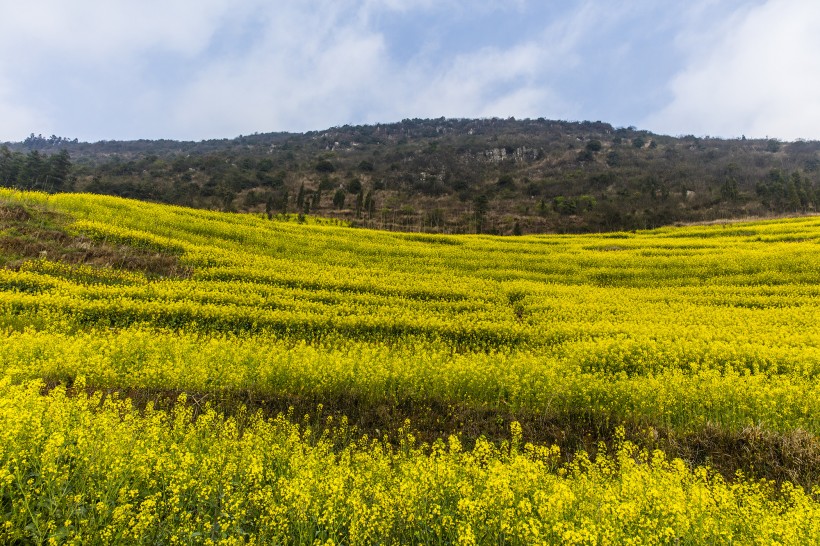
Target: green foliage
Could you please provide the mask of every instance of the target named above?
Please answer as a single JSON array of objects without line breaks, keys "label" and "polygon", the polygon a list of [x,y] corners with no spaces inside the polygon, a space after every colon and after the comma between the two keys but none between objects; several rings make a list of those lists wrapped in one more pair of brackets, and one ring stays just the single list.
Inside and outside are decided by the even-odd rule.
[{"label": "green foliage", "polygon": [[582,163],[587,162],[594,161],[595,157],[593,152],[588,149],[584,149],[578,153],[577,160]]},{"label": "green foliage", "polygon": [[363,207],[364,211],[366,211],[368,218],[372,218],[375,211],[375,202],[372,190],[369,190],[366,194],[364,198]]},{"label": "green foliage", "polygon": [[721,186],[720,190],[720,194],[722,199],[732,201],[737,200],[739,196],[739,192],[737,180],[733,177],[727,177]]},{"label": "green foliage", "polygon": [[771,153],[775,153],[779,151],[781,146],[779,141],[776,139],[769,139],[766,143],[766,151]]},{"label": "green foliage", "polygon": [[346,196],[346,192],[342,189],[338,188],[334,194],[333,199],[333,206],[338,209],[344,208]]},{"label": "green foliage", "polygon": [[608,166],[612,167],[616,167],[620,164],[621,160],[621,156],[616,150],[612,150],[607,154],[606,158],[606,162]]},{"label": "green foliage", "polygon": [[347,192],[353,194],[359,194],[362,190],[362,186],[360,178],[353,178],[348,181],[346,186]]},{"label": "green foliage", "polygon": [[301,209],[304,207],[305,201],[305,189],[304,184],[301,184],[297,195],[296,203],[297,209]]},{"label": "green foliage", "polygon": [[588,141],[585,147],[587,151],[594,152],[598,152],[602,150],[602,144],[600,140],[594,139],[589,141]]},{"label": "green foliage", "polygon": [[330,161],[326,160],[321,160],[316,163],[315,168],[316,172],[323,173],[327,173],[327,174],[335,172],[336,168]]},{"label": "green foliage", "polygon": [[318,187],[319,191],[328,191],[334,189],[336,186],[331,178],[326,176],[323,176],[320,181]]},{"label": "green foliage", "polygon": [[804,211],[810,207],[816,207],[820,202],[815,187],[798,171],[786,173],[779,169],[773,169],[768,174],[767,178],[756,185],[756,193],[764,205],[777,212],[793,212]]},{"label": "green foliage", "polygon": [[575,199],[567,198],[563,196],[558,196],[553,199],[553,209],[560,214],[566,215],[570,215],[575,213],[577,209],[577,202]]},{"label": "green foliage", "polygon": [[484,193],[475,198],[473,203],[475,215],[475,225],[476,233],[481,233],[483,229],[485,221],[485,218],[489,209],[489,199]]},{"label": "green foliage", "polygon": [[499,177],[496,183],[499,188],[504,189],[515,189],[515,182],[512,176],[508,174],[506,174]]},{"label": "green foliage", "polygon": [[[511,233],[517,218],[531,232],[581,232],[646,227],[727,217],[817,211],[820,188],[820,143],[749,139],[729,140],[688,136],[675,138],[630,128],[614,128],[605,123],[499,119],[416,119],[375,126],[346,126],[300,134],[277,133],[246,135],[236,139],[193,142],[151,141],[82,143],[69,139],[31,135],[25,142],[0,147],[0,184],[8,187],[101,193],[207,209],[219,209],[266,214],[267,195],[273,195],[273,210],[286,210],[286,191],[293,210],[357,220],[356,224],[380,229],[473,232],[477,227],[471,204],[482,193],[494,199],[481,224],[500,233]],[[580,215],[554,212],[554,198],[575,199],[588,194],[599,204]],[[337,209],[332,196],[341,184],[352,197],[364,191],[362,208]],[[366,190],[384,212],[365,214]],[[782,184],[769,179],[768,172],[780,168],[785,178]],[[387,205],[394,200],[408,205],[412,213]],[[660,181],[654,188],[647,180]]]}]

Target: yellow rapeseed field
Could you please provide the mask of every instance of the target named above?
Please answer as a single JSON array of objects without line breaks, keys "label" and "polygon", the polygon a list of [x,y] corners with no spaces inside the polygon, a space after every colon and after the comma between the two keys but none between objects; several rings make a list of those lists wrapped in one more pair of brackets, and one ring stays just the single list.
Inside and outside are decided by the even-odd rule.
[{"label": "yellow rapeseed field", "polygon": [[[103,544],[795,544],[820,543],[820,489],[720,473],[639,446],[625,438],[622,425],[691,436],[705,430],[801,435],[816,446],[820,425],[820,217],[667,228],[647,232],[562,236],[496,237],[390,233],[211,212],[90,195],[51,195],[0,190],[0,202],[64,214],[69,232],[85,241],[177,257],[186,274],[170,276],[113,267],[69,264],[42,256],[0,270],[0,543]],[[308,418],[192,404],[189,398],[223,400],[298,398],[317,401],[350,400],[362,407],[451,405],[617,432],[596,454],[562,453],[559,447],[528,442],[516,420],[503,443],[480,438],[466,447],[455,433],[425,443],[415,439],[412,421],[388,436],[364,437],[338,418]],[[136,408],[129,395],[171,392],[177,403]]]}]

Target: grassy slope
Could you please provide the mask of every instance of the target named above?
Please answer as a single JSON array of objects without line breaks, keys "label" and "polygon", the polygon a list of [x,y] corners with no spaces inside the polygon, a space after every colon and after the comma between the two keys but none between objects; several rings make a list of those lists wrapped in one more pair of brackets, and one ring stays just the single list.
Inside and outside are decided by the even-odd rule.
[{"label": "grassy slope", "polygon": [[[93,267],[49,261],[55,250],[32,262],[33,252],[8,253],[8,263],[18,270],[0,272],[3,302],[0,318],[8,329],[0,344],[5,373],[17,381],[35,377],[70,384],[80,376],[88,387],[122,390],[139,400],[173,400],[180,391],[192,393],[192,399],[214,399],[227,411],[243,402],[273,412],[295,406],[302,413],[324,403],[325,411],[344,413],[365,431],[393,430],[408,416],[425,439],[460,431],[469,442],[480,436],[501,437],[513,418],[522,422],[526,439],[592,449],[623,424],[632,440],[701,462],[709,460],[729,475],[738,467],[763,475],[810,485],[817,482],[820,399],[817,317],[820,271],[816,260],[820,218],[584,236],[493,237],[404,234],[269,221],[258,217],[205,212],[97,196],[2,193],[0,197],[33,218],[49,214],[59,239],[91,249]],[[28,218],[17,212],[3,226],[6,238],[18,238]]]}]

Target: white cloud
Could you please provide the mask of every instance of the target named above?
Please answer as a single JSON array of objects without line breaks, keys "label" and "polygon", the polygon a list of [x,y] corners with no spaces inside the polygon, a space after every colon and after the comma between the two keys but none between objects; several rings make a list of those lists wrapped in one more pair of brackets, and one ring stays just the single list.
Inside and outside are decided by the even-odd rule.
[{"label": "white cloud", "polygon": [[[602,0],[585,0],[547,10],[527,0],[480,2],[464,0],[315,0],[295,2],[204,0],[148,0],[138,3],[113,0],[109,2],[44,0],[16,3],[0,0],[0,48],[16,54],[0,57],[0,114],[8,112],[0,126],[0,139],[20,138],[31,131],[90,139],[133,138],[217,138],[258,131],[319,129],[345,123],[382,122],[411,117],[541,117],[587,119],[584,105],[606,106],[605,83],[576,77],[601,67],[614,45],[598,42],[600,36],[617,33],[625,61],[629,62],[628,32],[618,31],[647,6],[640,2],[614,5]],[[515,36],[492,34],[496,21],[517,21],[532,16],[544,26],[531,25]],[[410,45],[399,42],[403,29],[426,28],[431,19],[433,32]],[[463,28],[462,19],[475,27]]]},{"label": "white cloud", "polygon": [[0,112],[7,112],[0,127],[0,138],[18,139],[32,131],[91,139],[130,138],[214,138],[258,131],[319,129],[335,124],[388,121],[411,117],[538,116],[571,117],[574,107],[545,82],[546,75],[578,64],[572,47],[588,33],[597,12],[589,1],[576,6],[567,21],[557,21],[543,32],[521,36],[505,45],[489,43],[458,55],[438,47],[422,48],[403,60],[394,56],[392,37],[380,25],[384,15],[407,17],[438,17],[456,23],[459,14],[478,13],[484,24],[491,24],[496,12],[521,13],[527,1],[474,3],[466,0],[320,0],[273,3],[264,0],[230,3],[225,0],[148,0],[141,2],[78,0],[69,4],[58,0],[34,0],[5,7],[0,22],[0,48],[16,53],[0,59]]},{"label": "white cloud", "polygon": [[303,130],[323,127],[330,123],[344,122],[354,116],[358,108],[367,108],[389,85],[381,81],[390,71],[383,41],[380,35],[362,27],[343,10],[329,4],[326,9],[317,10],[315,6],[288,9],[265,14],[263,39],[239,55],[212,60],[176,93],[170,113],[174,125],[192,138],[198,135],[205,137],[228,136],[260,130]]},{"label": "white cloud", "polygon": [[549,58],[543,45],[531,42],[507,49],[487,48],[455,58],[451,64],[434,73],[422,71],[413,74],[405,86],[406,90],[399,103],[406,105],[407,116],[418,117],[494,117],[539,117],[543,114],[545,107],[564,108],[565,104],[557,100],[549,101],[554,96],[546,86],[534,84],[544,68],[544,59]]},{"label": "white cloud", "polygon": [[296,130],[318,129],[351,122],[380,122],[412,117],[432,117],[543,116],[545,102],[554,107],[565,107],[544,85],[536,85],[535,80],[561,57],[565,45],[550,34],[549,43],[529,41],[506,48],[486,47],[478,51],[443,59],[422,55],[403,65],[390,58],[383,34],[368,25],[369,17],[348,8],[319,11],[315,9],[294,9],[268,17],[265,30],[266,39],[240,58],[226,58],[207,67],[179,93],[173,115],[177,126],[186,128],[189,135],[221,136],[281,128]]},{"label": "white cloud", "polygon": [[106,61],[152,48],[186,54],[194,54],[206,46],[217,23],[237,11],[222,0],[203,0],[195,2],[175,0],[145,0],[140,2],[80,0],[65,2],[58,0],[36,0],[28,2],[3,2],[10,5],[2,8],[3,16],[0,20],[0,47],[24,58],[40,57],[46,54],[51,58],[69,59],[81,55],[84,62]]},{"label": "white cloud", "polygon": [[726,22],[712,28],[711,33],[698,32],[699,43],[686,35],[682,36],[680,43],[693,51],[688,64],[671,82],[673,100],[664,108],[644,121],[648,129],[674,134],[692,133],[696,135],[774,137],[790,140],[800,138],[820,139],[820,54],[820,3],[800,0],[769,0],[766,4],[740,10]]},{"label": "white cloud", "polygon": [[93,139],[128,138],[216,138],[257,131],[320,129],[335,124],[384,121],[427,116],[572,117],[574,107],[545,82],[544,76],[579,63],[572,47],[588,33],[596,13],[591,2],[581,3],[566,21],[558,21],[540,34],[523,35],[506,46],[491,44],[456,55],[437,47],[423,48],[403,60],[395,58],[379,21],[387,11],[405,17],[433,14],[455,22],[456,14],[477,11],[489,25],[496,10],[521,11],[527,1],[474,3],[463,0],[407,0],[321,0],[275,3],[253,0],[237,4],[221,0],[147,0],[143,2],[33,0],[4,8],[0,26],[0,48],[16,53],[0,59],[0,138],[18,139],[32,131]]},{"label": "white cloud", "polygon": [[[291,7],[268,14],[263,23],[266,38],[239,58],[226,58],[210,64],[178,93],[171,115],[176,126],[185,128],[186,137],[219,136],[278,129],[299,130],[319,129],[346,123],[391,121],[411,117],[578,117],[578,106],[563,97],[544,79],[551,74],[572,69],[581,62],[573,49],[595,29],[596,21],[609,16],[589,3],[580,4],[567,20],[557,22],[535,35],[526,36],[506,47],[488,46],[454,56],[438,50],[421,51],[403,63],[392,58],[381,30],[371,24],[377,10],[409,10],[408,4],[397,5],[389,1]],[[441,6],[420,0],[411,3],[415,9],[437,9]],[[453,2],[456,7],[464,10],[463,2]]]},{"label": "white cloud", "polygon": [[0,1],[0,50],[9,53],[0,57],[0,139],[21,139],[31,131],[89,138],[140,137],[133,131],[150,124],[145,115],[154,116],[153,124],[162,126],[163,112],[145,112],[146,97],[156,97],[164,91],[150,88],[146,81],[151,68],[148,58],[169,55],[191,59],[201,54],[209,45],[217,28],[233,18],[231,6],[221,0],[204,0],[194,3],[177,0],[148,0],[140,2],[80,0],[69,2],[57,0],[34,0],[27,2]]}]

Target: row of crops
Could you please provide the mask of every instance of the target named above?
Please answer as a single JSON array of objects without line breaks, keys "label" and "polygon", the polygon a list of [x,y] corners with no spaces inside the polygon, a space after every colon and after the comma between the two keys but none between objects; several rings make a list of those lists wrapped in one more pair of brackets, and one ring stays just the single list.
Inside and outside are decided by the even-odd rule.
[{"label": "row of crops", "polygon": [[[162,206],[100,196],[4,192],[0,196],[5,205],[64,214],[66,233],[87,243],[177,257],[182,275],[53,262],[46,254],[0,270],[0,488],[0,538],[5,541],[192,543],[596,543],[755,542],[803,543],[820,538],[816,476],[803,471],[817,455],[820,426],[820,217],[582,236],[488,237],[376,232]],[[787,469],[774,477],[747,464],[743,476],[698,465],[710,459],[680,460],[637,438],[641,438],[760,437],[794,444],[795,461],[765,461]],[[507,431],[502,441],[471,422],[437,426],[418,418],[436,408],[449,415],[480,415]],[[606,441],[583,452],[556,447],[562,429],[584,430]],[[295,401],[320,410],[306,421],[286,408]],[[340,423],[340,414],[362,417],[359,430]],[[397,415],[411,421],[389,431]],[[545,435],[538,423],[559,429]],[[393,421],[379,417],[387,407]]]}]

